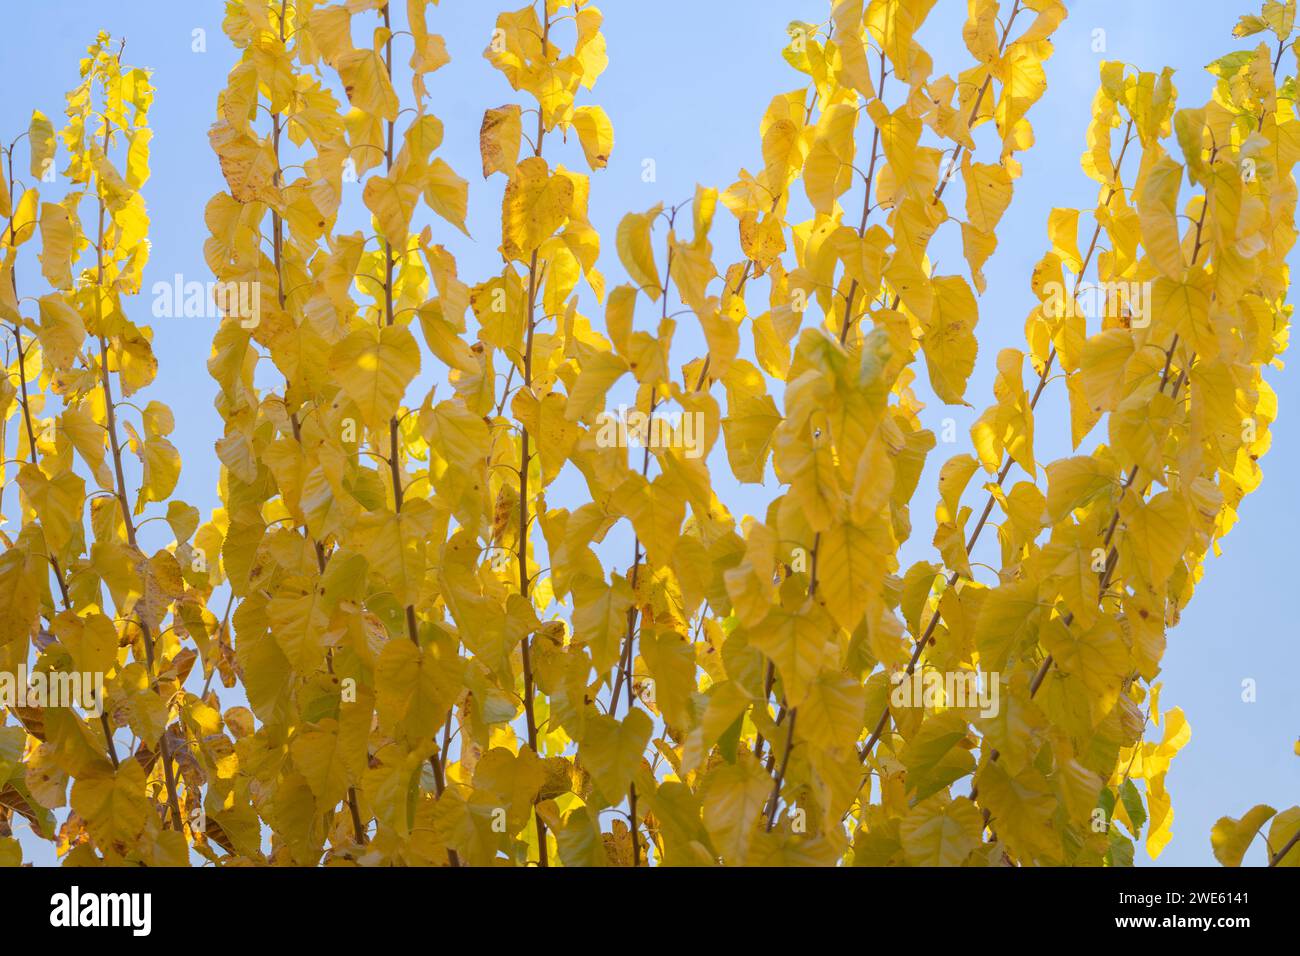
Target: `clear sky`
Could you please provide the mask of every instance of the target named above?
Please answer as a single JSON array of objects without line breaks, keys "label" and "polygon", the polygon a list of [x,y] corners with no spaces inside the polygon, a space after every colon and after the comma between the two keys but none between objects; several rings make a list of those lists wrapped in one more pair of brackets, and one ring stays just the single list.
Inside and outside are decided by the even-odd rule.
[{"label": "clear sky", "polygon": [[[1291,751],[1300,729],[1294,686],[1300,660],[1293,608],[1300,446],[1296,374],[1269,371],[1281,405],[1262,487],[1251,497],[1168,643],[1162,705],[1183,707],[1192,728],[1191,741],[1174,762],[1167,782],[1174,804],[1173,838],[1160,864],[1213,865],[1208,833],[1215,819],[1266,801],[1281,810],[1300,799],[1300,760]],[[757,125],[771,96],[805,85],[780,57],[789,20],[823,20],[829,7],[823,0],[604,0],[610,66],[588,101],[603,104],[616,129],[610,168],[592,177],[591,220],[607,241],[600,265],[611,285],[624,279],[613,250],[614,227],[625,212],[689,199],[697,182],[726,189],[741,167],[761,167]],[[59,123],[65,90],[76,83],[78,59],[99,28],[127,38],[126,62],[154,69],[152,178],[145,188],[154,244],[136,319],[147,322],[150,286],[180,273],[188,280],[209,280],[202,257],[204,204],[225,187],[206,137],[218,94],[235,59],[220,27],[224,4],[216,0],[49,0],[38,4],[5,3],[0,19],[5,31],[8,92],[0,101],[0,138],[9,143],[37,107]],[[1025,170],[999,229],[1000,247],[985,270],[989,287],[980,300],[980,358],[967,392],[974,410],[930,405],[923,418],[936,434],[945,416],[957,419],[959,439],[992,395],[993,361],[999,348],[1023,345],[1023,322],[1032,304],[1028,274],[1046,247],[1046,219],[1053,206],[1092,207],[1097,191],[1078,166],[1100,61],[1114,58],[1151,70],[1174,66],[1180,105],[1203,104],[1211,85],[1202,65],[1246,44],[1229,36],[1239,14],[1258,12],[1253,0],[1069,0],[1070,17],[1056,35],[1056,55],[1047,63],[1048,93],[1030,114],[1038,143],[1020,158]],[[443,227],[439,239],[457,256],[462,278],[474,283],[500,271],[494,240],[502,183],[480,178],[477,133],[484,109],[515,100],[504,79],[481,58],[497,11],[522,5],[523,0],[446,0],[429,15],[431,29],[444,35],[453,62],[431,78],[431,108],[446,124],[446,140],[440,152],[471,185],[468,240]],[[206,364],[214,322],[204,319],[152,319],[161,371],[149,394],[172,404],[179,426],[173,438],[185,463],[177,495],[207,513],[217,504],[214,442],[221,432]],[[922,39],[942,73],[970,64],[960,36],[964,0],[940,0]],[[931,509],[938,466],[963,446],[936,448],[915,500],[913,537],[904,550],[904,563],[933,558]],[[1049,387],[1037,414],[1038,458],[1043,462],[1070,452],[1062,388]],[[735,491],[719,479],[719,493],[737,514],[759,513],[772,491],[770,486]],[[737,261],[734,219],[720,208],[713,232],[720,262]],[[27,839],[28,859],[49,863],[53,856]],[[657,182],[642,182],[642,161],[655,159]],[[1256,681],[1256,702],[1242,701],[1242,681]],[[194,52],[194,30],[206,31],[206,52]],[[1262,844],[1257,842],[1246,862],[1262,862]]]}]

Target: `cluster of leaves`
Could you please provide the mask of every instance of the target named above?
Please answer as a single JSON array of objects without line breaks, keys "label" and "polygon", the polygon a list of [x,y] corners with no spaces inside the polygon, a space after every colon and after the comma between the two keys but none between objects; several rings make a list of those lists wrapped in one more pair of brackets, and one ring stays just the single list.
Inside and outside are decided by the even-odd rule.
[{"label": "cluster of leaves", "polygon": [[[1272,32],[1277,40],[1214,62],[1215,93],[1203,107],[1178,109],[1171,77],[1103,63],[1082,165],[1099,188],[1094,208],[1052,210],[1024,347],[999,353],[993,402],[971,428],[972,449],[940,467],[933,561],[901,567],[912,502],[936,436],[922,425],[915,362],[942,403],[966,403],[985,264],[996,249],[1065,5],[1057,0],[970,0],[961,33],[972,64],[943,75],[918,40],[935,0],[835,0],[825,24],[794,23],[785,56],[803,85],[773,98],[761,122],[761,168],[729,187],[623,217],[614,245],[630,283],[607,289],[588,209],[592,178],[556,160],[565,147],[591,172],[609,163],[613,125],[586,97],[607,65],[600,10],[582,0],[545,0],[500,16],[485,56],[522,100],[485,111],[480,136],[483,178],[502,185],[499,273],[471,285],[423,218],[465,229],[468,185],[437,153],[444,127],[429,110],[431,74],[449,60],[425,0],[408,0],[401,30],[388,0],[229,2],[223,27],[239,51],[210,136],[228,187],[207,206],[206,262],[223,285],[261,290],[259,313],[224,316],[209,361],[222,417],[220,507],[201,529],[194,509],[168,504],[176,544],[144,559],[132,515],[170,495],[178,468],[157,403],[145,410],[140,501],[128,507],[109,368],[129,393],[147,382],[147,338],[122,315],[115,296],[139,288],[144,76],[120,70],[100,40],[84,73],[105,86],[104,139],[130,138],[125,183],[71,115],[89,93],[70,96],[72,181],[93,185],[112,224],[99,232],[100,268],[72,283],[67,262],[84,248],[73,203],[41,207],[42,270],[55,291],[35,322],[0,300],[19,347],[17,407],[29,417],[49,389],[66,409],[48,442],[28,427],[23,533],[3,556],[3,662],[81,663],[91,632],[114,626],[112,702],[100,729],[68,710],[25,716],[0,755],[4,800],[46,829],[74,779],[63,848],[117,862],[173,860],[189,847],[214,862],[496,865],[1130,864],[1142,828],[1152,856],[1168,842],[1173,813],[1163,779],[1190,732],[1180,710],[1161,710],[1156,680],[1166,637],[1259,471],[1277,404],[1261,373],[1287,345],[1286,255],[1295,241],[1296,81],[1276,77],[1293,40],[1294,3],[1270,3],[1238,33]],[[630,449],[604,439],[603,415],[618,388],[648,417],[671,410],[702,422],[703,457],[672,441]],[[1035,409],[1052,380],[1064,381],[1075,455],[1046,464],[1035,459]],[[937,693],[899,707],[893,687],[912,675],[976,675],[999,690],[996,712]],[[718,495],[708,461],[776,490],[763,516],[736,519]],[[74,453],[103,470],[104,440],[109,439],[108,503],[90,498],[95,542],[86,558]],[[710,237],[719,201],[736,220],[742,260],[719,267]],[[968,269],[939,275],[930,245],[951,220]],[[22,196],[7,236],[5,270],[31,231],[38,200]],[[1214,844],[1227,863],[1264,822],[1260,808]],[[673,353],[679,315],[697,319],[708,354]],[[349,184],[358,183],[373,233],[346,230]],[[1074,306],[1092,275],[1107,294],[1100,318]],[[1276,816],[1271,841],[1294,844],[1300,809]],[[112,736],[127,725],[137,759],[118,762]],[[208,682],[197,696],[182,687],[197,653]],[[571,508],[556,504],[563,477],[587,490]],[[626,539],[632,552],[622,572],[601,559]],[[218,587],[227,603],[219,623],[207,607]],[[47,584],[69,578],[60,612]],[[113,102],[138,105],[130,126]]]},{"label": "cluster of leaves", "polygon": [[[1271,823],[1265,841],[1268,866],[1300,867],[1300,852],[1292,852],[1300,840],[1300,805],[1280,812],[1265,803],[1253,807],[1239,819],[1224,817],[1219,819],[1212,830],[1211,841],[1215,857],[1225,866],[1240,866],[1246,852],[1267,823]],[[1290,47],[1300,61],[1300,51],[1293,38],[1296,16],[1296,2],[1290,1],[1266,0],[1260,15],[1242,15],[1234,31],[1234,36],[1243,37],[1272,33],[1279,41],[1277,56],[1272,65],[1275,74],[1285,50]],[[1214,64],[1219,75],[1241,75],[1239,67],[1245,56],[1236,53]],[[1279,102],[1296,94],[1296,78],[1292,77],[1273,92]],[[1294,186],[1288,181],[1289,191],[1285,193],[1285,201],[1294,209]],[[1272,287],[1285,293],[1286,279],[1282,278]],[[1253,70],[1260,70],[1259,50],[1256,50]],[[1295,755],[1300,757],[1300,739],[1294,746]],[[1259,481],[1257,477],[1243,489],[1249,490]],[[1243,418],[1243,426],[1252,423],[1251,419]],[[1274,414],[1276,401],[1267,409]],[[1263,132],[1264,124],[1261,119],[1258,132]],[[1279,339],[1286,330],[1279,330]]]},{"label": "cluster of leaves", "polygon": [[[12,706],[0,734],[0,858],[13,862],[21,856],[9,824],[17,814],[73,864],[109,859],[183,866],[189,858],[182,817],[199,792],[220,715],[184,685],[200,654],[209,655],[217,626],[206,608],[214,581],[194,555],[194,542],[220,543],[219,531],[200,524],[199,510],[173,498],[182,462],[167,437],[174,429],[173,412],[159,401],[132,401],[156,376],[150,329],[132,322],[128,300],[138,293],[149,252],[148,219],[140,190],[149,176],[151,82],[147,71],[125,67],[108,34],[100,34],[81,63],[81,82],[67,97],[67,124],[57,135],[46,116],[35,112],[29,131],[31,186],[19,190],[11,143],[0,183],[0,213],[7,221],[0,243],[0,318],[13,339],[0,396],[6,424],[17,423],[14,455],[4,466],[16,470],[20,529],[0,557],[0,672],[22,673],[103,675],[98,720],[67,706]],[[20,289],[15,269],[21,249],[40,231],[39,272],[48,291],[37,296]],[[163,519],[175,541],[149,555],[139,541],[144,523]],[[41,196],[39,182],[65,183],[62,197]],[[51,177],[60,143],[67,154],[66,169]],[[72,808],[60,825],[53,810]]]}]

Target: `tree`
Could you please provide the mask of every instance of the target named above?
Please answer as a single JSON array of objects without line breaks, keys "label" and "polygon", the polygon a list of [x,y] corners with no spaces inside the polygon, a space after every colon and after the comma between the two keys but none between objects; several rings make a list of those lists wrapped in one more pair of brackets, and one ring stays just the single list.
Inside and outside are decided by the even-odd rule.
[{"label": "tree", "polygon": [[[129,508],[109,369],[135,391],[148,341],[99,290],[138,291],[141,201],[144,75],[120,70],[101,37],[88,75],[106,85],[107,139],[129,137],[126,181],[74,131],[69,178],[94,188],[117,230],[99,231],[107,265],[73,283],[67,264],[83,246],[74,206],[41,207],[42,271],[56,292],[35,321],[0,299],[19,351],[17,407],[28,420],[23,532],[0,562],[9,602],[0,651],[65,669],[111,621],[96,590],[50,600],[47,578],[87,566],[109,589],[123,648],[100,662],[122,702],[100,726],[58,707],[11,729],[10,787],[48,833],[70,777],[72,852],[118,862],[177,860],[189,848],[213,862],[453,865],[1131,865],[1139,837],[1154,858],[1171,838],[1167,767],[1191,733],[1180,710],[1162,707],[1158,677],[1166,637],[1260,472],[1277,403],[1262,374],[1286,346],[1297,149],[1294,77],[1277,78],[1294,38],[1294,3],[1270,3],[1236,30],[1268,40],[1213,62],[1213,99],[1179,110],[1171,74],[1103,63],[1082,165],[1097,185],[1096,205],[1052,209],[1023,347],[999,353],[993,399],[939,475],[933,560],[901,566],[912,504],[936,438],[919,417],[925,398],[965,405],[987,263],[1019,177],[1064,5],[1057,0],[972,0],[960,32],[972,61],[944,75],[917,39],[934,0],[835,0],[824,23],[793,22],[784,55],[802,86],[773,98],[760,123],[760,163],[729,187],[624,216],[613,243],[627,282],[607,287],[588,204],[615,145],[612,120],[588,97],[608,63],[600,10],[581,0],[544,0],[499,16],[484,55],[511,88],[511,102],[485,110],[480,136],[484,188],[501,191],[498,273],[464,279],[436,230],[466,227],[469,184],[443,159],[437,70],[449,60],[426,3],[266,1],[228,7],[224,28],[238,50],[210,137],[228,187],[207,205],[205,253],[222,317],[209,362],[222,421],[220,507],[206,524],[177,501],[166,512],[178,542],[146,561],[138,553],[133,515],[171,495],[180,461],[165,452],[171,415],[145,408],[140,504]],[[56,396],[106,428],[117,525],[90,510],[100,556],[83,559],[83,507],[71,451],[97,467],[80,418],[47,442],[31,437],[35,381]],[[1066,388],[1073,455],[1048,463],[1035,457],[1035,410],[1048,387]],[[1215,855],[1234,864],[1273,809],[1215,826]],[[0,197],[9,223],[5,269],[32,231],[37,199]],[[765,483],[776,488],[763,515],[736,517],[722,499],[736,483]],[[721,264],[713,244],[719,202],[735,222],[743,260]],[[940,274],[931,242],[946,223],[967,260],[958,272]],[[1270,853],[1291,864],[1299,808],[1275,816]],[[141,745],[132,762],[112,754],[116,721],[124,714]],[[699,323],[705,355],[674,339],[686,315]],[[79,358],[78,328],[100,344],[99,360]],[[50,135],[33,123],[33,171]],[[199,695],[184,688],[196,659],[206,681]],[[92,115],[80,90],[70,130]]]},{"label": "tree", "polygon": [[[146,122],[154,91],[147,72],[124,65],[108,34],[100,33],[81,62],[81,82],[67,97],[67,124],[56,139],[50,120],[36,111],[27,135],[32,178],[51,182],[59,141],[68,155],[62,200],[42,200],[36,184],[23,189],[15,206],[14,143],[6,151],[0,211],[6,218],[0,312],[14,343],[3,392],[5,419],[17,418],[16,465],[21,528],[0,559],[4,613],[0,641],[1,670],[11,678],[6,704],[17,723],[0,728],[3,823],[18,813],[43,837],[60,842],[68,863],[100,859],[174,865],[187,863],[186,819],[197,805],[196,755],[211,745],[219,714],[184,685],[200,653],[208,653],[217,628],[205,605],[213,585],[197,544],[218,534],[210,524],[201,529],[198,510],[173,497],[182,462],[167,436],[175,427],[171,410],[155,399],[142,406],[131,400],[153,380],[156,369],[148,328],[131,321],[128,301],[139,292],[148,251],[148,218],[140,190],[147,179],[151,132]],[[40,231],[40,270],[49,292],[21,297],[15,268],[20,248]],[[149,555],[137,535],[144,522],[165,520],[175,540]],[[0,848],[10,861],[18,859],[18,845],[7,832]],[[11,694],[18,683],[29,686],[24,700]],[[71,808],[60,826],[52,810]],[[119,750],[125,732],[132,736],[130,750]]]}]

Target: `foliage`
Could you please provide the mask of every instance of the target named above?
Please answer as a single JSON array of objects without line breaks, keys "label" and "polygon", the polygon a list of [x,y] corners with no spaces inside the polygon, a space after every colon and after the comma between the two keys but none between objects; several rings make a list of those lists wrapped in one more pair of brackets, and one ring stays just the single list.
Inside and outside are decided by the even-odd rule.
[{"label": "foliage", "polygon": [[[184,685],[198,657],[210,654],[217,626],[206,606],[214,581],[193,556],[194,543],[217,534],[194,508],[173,497],[182,462],[168,436],[176,426],[170,408],[158,401],[133,401],[157,374],[150,330],[129,316],[149,252],[147,215],[141,189],[147,179],[151,132],[146,121],[154,93],[147,71],[124,66],[108,35],[100,33],[81,64],[81,83],[67,95],[67,124],[56,137],[47,117],[35,112],[29,132],[31,177],[43,180],[59,144],[67,152],[66,193],[57,201],[29,185],[11,205],[15,150],[8,148],[0,211],[7,219],[0,287],[0,314],[15,342],[2,395],[6,421],[17,420],[16,465],[21,528],[0,559],[2,671],[17,674],[33,657],[32,674],[99,674],[105,676],[98,720],[67,706],[14,706],[8,712],[18,722],[0,728],[0,803],[58,846],[69,864],[105,859],[176,865],[189,861],[182,819],[200,791],[199,753],[218,747],[218,712]],[[40,270],[49,291],[20,297],[15,268],[19,250],[40,232]],[[175,541],[150,555],[136,535],[146,521],[165,520]],[[133,737],[129,751],[119,753],[121,729]],[[10,836],[0,850],[16,859],[17,846]],[[52,811],[70,808],[61,826]]]},{"label": "foliage", "polygon": [[[784,56],[802,85],[773,98],[760,123],[759,163],[729,187],[623,217],[613,247],[630,282],[607,287],[588,202],[615,145],[611,118],[588,97],[608,63],[600,10],[581,0],[546,0],[500,16],[485,54],[517,100],[485,111],[480,136],[484,189],[501,188],[500,272],[464,279],[435,229],[466,230],[469,183],[442,158],[435,72],[449,60],[425,2],[258,0],[227,4],[224,28],[238,51],[209,136],[228,188],[207,205],[205,260],[227,296],[208,364],[222,421],[220,505],[208,522],[177,500],[171,412],[151,401],[135,430],[121,412],[154,375],[148,332],[125,316],[145,261],[149,82],[98,39],[68,100],[69,195],[44,204],[7,171],[0,313],[18,345],[4,406],[17,419],[22,529],[0,559],[2,663],[108,672],[108,709],[99,722],[66,707],[18,710],[0,734],[0,804],[58,842],[67,862],[184,862],[188,849],[214,863],[475,865],[1131,865],[1137,838],[1157,857],[1174,819],[1164,777],[1191,732],[1180,710],[1162,708],[1158,678],[1166,637],[1260,472],[1277,401],[1262,375],[1288,344],[1287,255],[1295,241],[1296,80],[1277,75],[1294,42],[1294,0],[1243,19],[1237,34],[1273,36],[1210,64],[1215,93],[1204,106],[1178,108],[1172,76],[1104,62],[1081,164],[1097,185],[1096,205],[1052,209],[1022,348],[998,353],[993,400],[939,472],[933,560],[902,566],[912,503],[937,437],[922,424],[919,390],[966,405],[984,275],[1029,148],[1061,0],[969,0],[966,22],[927,24],[935,0],[835,0],[824,24],[793,23]],[[1048,387],[1065,388],[1073,456],[1045,463],[1035,455],[1035,411]],[[18,299],[13,261],[39,225],[46,296]],[[922,29],[959,30],[972,62],[944,75],[918,40]],[[1273,809],[1215,826],[1215,855],[1236,864]],[[736,517],[721,499],[740,482],[776,489],[762,515]],[[147,558],[136,541],[140,516],[162,509],[176,541]],[[682,416],[671,432],[611,426],[609,404],[626,390],[644,423]],[[743,260],[721,264],[712,242],[719,202],[735,222]],[[29,132],[34,176],[55,148],[51,125],[38,113]],[[1281,862],[1300,824],[1299,807],[1275,816],[1270,844]],[[942,275],[933,255],[941,230],[961,246],[965,268]],[[706,355],[675,341],[683,314],[698,322]],[[94,199],[101,227],[84,235],[77,209]],[[60,408],[49,429],[35,428],[49,396]],[[197,660],[204,687],[186,689]]]}]

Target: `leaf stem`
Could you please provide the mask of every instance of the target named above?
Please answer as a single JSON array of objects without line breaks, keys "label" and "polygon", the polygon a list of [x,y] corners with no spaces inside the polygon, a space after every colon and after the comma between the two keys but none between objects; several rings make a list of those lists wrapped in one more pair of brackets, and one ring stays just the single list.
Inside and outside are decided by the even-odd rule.
[{"label": "leaf stem", "polygon": [[[138,545],[134,521],[127,497],[121,446],[116,427],[116,417],[109,365],[109,349],[107,337],[103,334],[102,296],[96,295],[101,381],[105,406],[106,425],[113,461],[116,492],[128,544],[132,551],[143,557]],[[158,743],[159,752],[162,759],[168,806],[170,810],[173,829],[183,834],[184,830],[167,728],[166,721]],[[102,290],[105,278],[103,253],[106,208],[102,183],[97,183],[98,223],[96,245],[96,286]],[[141,631],[147,670],[151,683],[158,689],[152,630],[143,613],[137,612],[135,616]],[[111,124],[105,118],[102,149],[107,156],[110,143]],[[168,721],[170,717],[170,702],[166,702]]]},{"label": "leaf stem", "polygon": [[[529,590],[527,559],[530,519],[529,496],[529,471],[531,460],[530,434],[526,425],[521,422],[521,445],[519,479],[518,585],[521,596],[527,599]],[[537,287],[539,279],[539,254],[534,248],[530,259],[526,333],[522,390],[531,393],[533,346],[536,318]],[[534,705],[535,692],[530,649],[532,634],[525,634],[521,643],[521,656],[524,690],[523,698],[528,746],[539,757],[537,726]],[[538,841],[538,865],[544,868],[549,866],[546,825],[533,802]],[[539,104],[534,155],[541,157],[546,131],[542,111]],[[548,14],[544,20],[542,43],[543,55],[547,49],[551,22]]]}]

